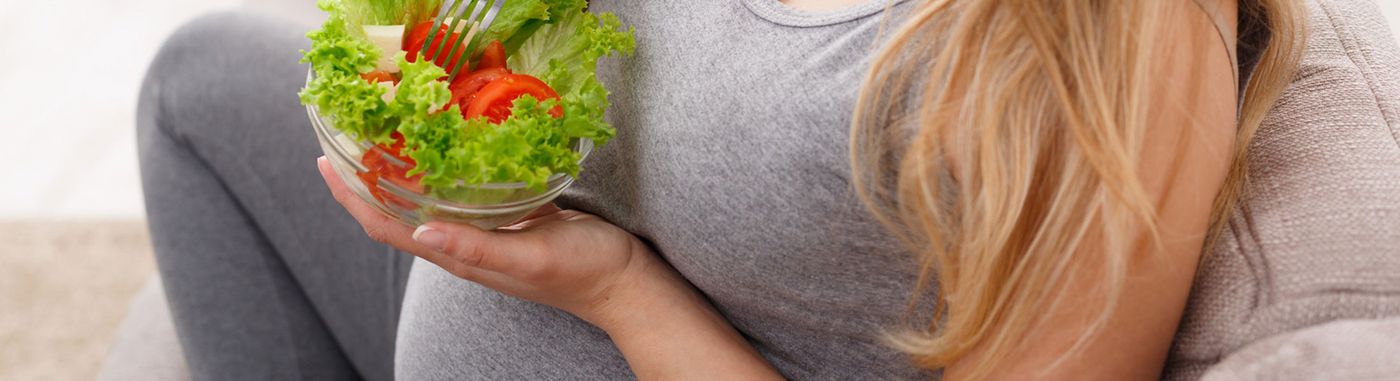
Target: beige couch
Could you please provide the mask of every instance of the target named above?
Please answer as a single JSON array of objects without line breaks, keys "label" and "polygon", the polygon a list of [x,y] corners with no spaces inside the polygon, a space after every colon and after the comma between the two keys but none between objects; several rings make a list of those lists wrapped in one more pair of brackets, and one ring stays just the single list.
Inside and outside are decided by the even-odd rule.
[{"label": "beige couch", "polygon": [[[1400,52],[1373,0],[1308,0],[1312,34],[1302,70],[1253,143],[1250,167],[1252,182],[1242,205],[1235,213],[1219,247],[1204,261],[1164,378],[1171,380],[1400,380]],[[101,376],[105,380],[175,380],[188,378],[160,288],[155,281],[134,301]],[[253,7],[311,22],[317,18],[309,1],[252,0]]]}]

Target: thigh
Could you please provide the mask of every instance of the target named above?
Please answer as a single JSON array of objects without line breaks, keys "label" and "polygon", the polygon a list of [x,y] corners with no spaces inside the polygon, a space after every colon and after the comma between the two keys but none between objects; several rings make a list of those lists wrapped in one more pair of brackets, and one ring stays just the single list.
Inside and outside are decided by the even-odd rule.
[{"label": "thigh", "polygon": [[402,319],[399,328],[395,375],[400,380],[621,380],[634,378],[624,359],[604,332],[573,316],[554,308],[510,297],[456,277],[430,263],[420,260],[415,262],[405,296]]},{"label": "thigh", "polygon": [[[278,288],[262,298],[269,307],[257,305],[259,296],[227,300],[249,303],[240,320],[294,321],[305,318],[314,319],[358,372],[370,379],[388,378],[392,362],[394,335],[410,258],[366,238],[358,224],[333,200],[317,172],[315,160],[321,153],[297,93],[304,83],[307,67],[298,63],[308,27],[245,14],[221,14],[198,18],[175,34],[152,65],[143,91],[141,111],[142,166],[156,245],[172,248],[161,254],[163,275],[185,278],[166,285],[175,297],[191,293],[173,288],[207,289],[188,298],[223,298],[241,285]],[[288,343],[297,344],[317,335],[315,324],[269,326],[289,331]],[[264,334],[234,319],[230,331],[245,329],[247,335]],[[232,307],[204,303],[203,308],[226,309]]]}]

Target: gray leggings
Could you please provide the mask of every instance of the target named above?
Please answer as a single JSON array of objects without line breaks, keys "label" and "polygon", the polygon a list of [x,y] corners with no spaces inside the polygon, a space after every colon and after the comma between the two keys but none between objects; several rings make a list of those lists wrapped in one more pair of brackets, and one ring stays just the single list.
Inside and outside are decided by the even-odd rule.
[{"label": "gray leggings", "polygon": [[138,116],[140,160],[151,231],[158,262],[180,337],[195,379],[392,379],[396,330],[411,259],[365,237],[361,228],[332,200],[314,165],[320,151],[296,96],[306,69],[297,63],[306,28],[243,15],[216,15],[198,19],[176,33],[166,44],[148,72],[141,94]]}]

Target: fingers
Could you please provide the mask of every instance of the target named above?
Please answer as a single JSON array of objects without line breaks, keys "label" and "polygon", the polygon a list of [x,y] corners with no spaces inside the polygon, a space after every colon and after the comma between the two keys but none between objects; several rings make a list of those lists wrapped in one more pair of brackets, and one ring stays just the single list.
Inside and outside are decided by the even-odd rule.
[{"label": "fingers", "polygon": [[523,271],[528,271],[544,262],[537,240],[532,240],[519,234],[491,232],[481,230],[473,226],[457,224],[431,222],[418,227],[413,234],[413,238],[420,244],[438,253],[445,254],[464,266],[498,273],[513,274]]},{"label": "fingers", "polygon": [[387,216],[355,195],[342,180],[324,156],[318,159],[318,167],[322,176],[336,201],[340,203],[362,227],[367,235],[376,241],[390,245],[426,259],[435,260],[427,257],[435,254],[429,249],[419,244],[412,239],[413,228]]},{"label": "fingers", "polygon": [[[479,282],[500,278],[505,274],[526,273],[537,273],[547,261],[542,256],[538,240],[528,234],[488,232],[469,225],[433,222],[413,228],[386,215],[354,194],[333,169],[325,157],[318,158],[318,167],[333,196],[362,226],[369,237],[429,261],[460,277]],[[532,213],[514,226],[517,231],[536,225],[565,219],[577,213],[561,212],[556,205],[548,204]]]}]

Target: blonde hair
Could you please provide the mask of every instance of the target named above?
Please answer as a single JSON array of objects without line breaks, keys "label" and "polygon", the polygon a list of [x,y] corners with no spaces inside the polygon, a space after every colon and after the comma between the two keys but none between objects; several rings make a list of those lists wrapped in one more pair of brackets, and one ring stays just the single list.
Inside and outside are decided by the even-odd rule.
[{"label": "blonde hair", "polygon": [[[914,301],[937,281],[936,314],[930,326],[896,341],[922,367],[941,368],[963,359],[976,347],[983,362],[969,366],[974,379],[987,374],[1027,336],[1041,314],[1060,300],[1068,277],[1076,271],[1098,271],[1105,275],[1100,292],[1104,307],[1096,325],[1079,335],[1081,345],[1101,327],[1122,291],[1129,255],[1144,248],[1136,232],[1148,231],[1147,242],[1157,238],[1155,203],[1139,180],[1138,166],[1152,100],[1149,96],[1154,41],[1159,39],[1171,2],[1103,0],[924,0],[876,55],[858,99],[852,126],[851,157],[857,192],[878,218],[893,229],[916,253],[920,270]],[[1265,32],[1269,37],[1245,92],[1231,172],[1213,207],[1211,230],[1218,231],[1244,186],[1246,149],[1267,111],[1291,79],[1301,52],[1303,9],[1293,0],[1249,0],[1241,2],[1241,33]],[[1102,263],[1102,268],[1082,269],[1087,263]],[[1259,27],[1245,20],[1263,20]]]}]

